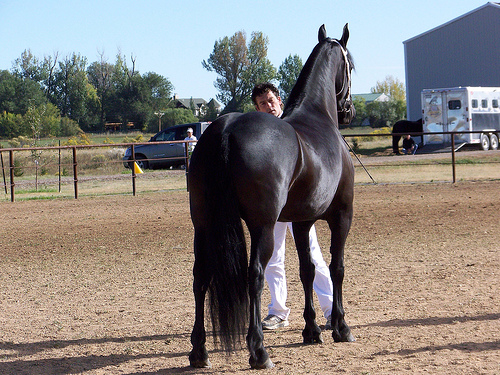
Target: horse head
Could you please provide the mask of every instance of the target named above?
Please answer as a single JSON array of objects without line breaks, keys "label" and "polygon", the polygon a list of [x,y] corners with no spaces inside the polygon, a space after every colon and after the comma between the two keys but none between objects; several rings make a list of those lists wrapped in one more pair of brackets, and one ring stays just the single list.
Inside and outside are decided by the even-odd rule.
[{"label": "horse head", "polygon": [[355,116],[355,109],[352,101],[351,90],[351,73],[354,68],[354,66],[351,55],[347,49],[347,42],[349,38],[349,33],[348,24],[346,24],[343,29],[343,36],[339,39],[333,39],[327,37],[325,26],[323,25],[319,28],[318,37],[319,43],[330,43],[337,44],[340,46],[343,58],[343,64],[339,64],[339,70],[336,76],[335,85],[337,105],[338,123],[344,125],[348,125]]}]

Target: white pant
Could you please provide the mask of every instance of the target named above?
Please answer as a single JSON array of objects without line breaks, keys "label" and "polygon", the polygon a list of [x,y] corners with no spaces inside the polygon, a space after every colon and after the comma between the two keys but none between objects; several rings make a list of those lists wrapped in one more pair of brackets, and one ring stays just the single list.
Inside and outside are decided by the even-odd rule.
[{"label": "white pant", "polygon": [[[275,315],[282,319],[287,319],[291,310],[286,307],[287,291],[285,268],[285,247],[286,229],[288,227],[293,237],[292,223],[277,222],[274,231],[274,239],[275,241],[273,253],[265,270],[265,277],[270,290],[271,302],[268,306],[269,314]],[[329,269],[324,260],[317,239],[316,231],[314,226],[312,226],[309,235],[309,242],[312,261],[315,266],[315,275],[313,287],[318,297],[319,303],[326,319],[331,315],[333,299],[333,288]]]}]

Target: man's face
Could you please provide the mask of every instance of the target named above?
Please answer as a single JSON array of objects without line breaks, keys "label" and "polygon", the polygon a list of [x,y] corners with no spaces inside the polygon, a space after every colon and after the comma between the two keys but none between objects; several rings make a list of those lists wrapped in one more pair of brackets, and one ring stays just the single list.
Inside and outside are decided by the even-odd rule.
[{"label": "man's face", "polygon": [[281,116],[282,112],[281,106],[282,104],[281,98],[276,96],[272,91],[268,91],[261,95],[256,98],[256,103],[255,107],[257,111],[269,113],[277,117]]}]

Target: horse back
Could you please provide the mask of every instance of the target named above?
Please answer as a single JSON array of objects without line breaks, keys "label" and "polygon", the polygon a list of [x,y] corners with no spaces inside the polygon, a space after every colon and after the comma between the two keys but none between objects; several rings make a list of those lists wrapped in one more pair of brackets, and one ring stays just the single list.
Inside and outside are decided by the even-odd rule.
[{"label": "horse back", "polygon": [[227,173],[230,177],[230,184],[224,188],[234,194],[239,203],[241,215],[244,219],[251,217],[256,217],[255,213],[264,220],[275,221],[286,201],[288,189],[293,179],[295,168],[299,154],[297,137],[293,128],[286,122],[269,114],[258,112],[252,112],[244,114],[230,114],[221,117],[211,124],[201,137],[193,153],[189,171],[190,187],[192,180],[202,191],[207,181],[213,180],[213,176]]}]

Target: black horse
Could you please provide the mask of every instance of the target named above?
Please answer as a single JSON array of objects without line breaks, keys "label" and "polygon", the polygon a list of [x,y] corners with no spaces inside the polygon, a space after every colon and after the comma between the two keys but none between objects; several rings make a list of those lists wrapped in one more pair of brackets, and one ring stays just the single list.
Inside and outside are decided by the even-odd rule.
[{"label": "black horse", "polygon": [[[191,367],[209,367],[210,363],[205,345],[204,302],[208,290],[213,332],[227,352],[231,352],[239,343],[249,321],[246,339],[252,368],[269,368],[273,365],[263,345],[263,333],[261,323],[261,295],[264,284],[264,270],[273,252],[273,232],[276,221],[293,222],[293,230],[300,263],[300,276],[305,293],[304,328],[302,334],[304,343],[318,343],[323,341],[313,305],[314,266],[310,258],[309,231],[314,222],[319,219],[326,220],[331,230],[331,262],[329,266],[334,287],[332,317],[333,337],[335,341],[355,341],[345,320],[342,299],[342,286],[344,274],[344,246],[352,220],[354,172],[352,161],[338,127],[339,120],[348,124],[354,114],[350,91],[350,75],[353,64],[346,48],[349,32],[346,24],[341,40],[328,38],[324,26],[319,29],[319,42],[308,59],[287,102],[282,120],[261,111],[244,114],[233,113],[222,116],[211,124],[200,139],[193,153],[189,170],[189,187],[191,216],[194,227],[194,290],[196,309],[196,318],[191,336],[192,350],[189,356]],[[250,259],[248,259],[241,218],[245,221],[251,238]]]},{"label": "black horse", "polygon": [[393,125],[392,134],[393,134],[392,139],[393,154],[400,154],[399,149],[399,142],[403,134],[411,134],[416,135],[423,132],[422,118],[416,121],[402,120],[398,121]]}]

